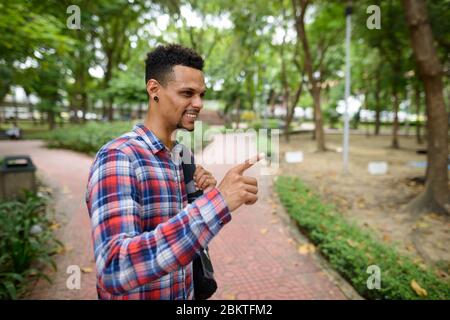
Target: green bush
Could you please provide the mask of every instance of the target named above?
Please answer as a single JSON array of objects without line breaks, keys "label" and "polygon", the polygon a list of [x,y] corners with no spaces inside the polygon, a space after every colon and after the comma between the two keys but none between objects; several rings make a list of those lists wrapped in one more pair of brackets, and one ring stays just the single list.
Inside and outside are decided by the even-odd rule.
[{"label": "green bush", "polygon": [[46,137],[48,141],[48,146],[52,148],[61,148],[70,149],[88,154],[95,155],[102,146],[109,141],[123,134],[124,133],[132,130],[133,124],[127,122],[101,123],[90,122],[84,125],[75,125],[69,126],[55,130]]},{"label": "green bush", "polygon": [[251,128],[253,128],[255,130],[264,129],[262,128],[273,129],[282,129],[284,125],[284,123],[283,121],[279,119],[275,119],[271,118],[272,119],[267,119],[266,126],[266,127],[263,125],[265,124],[264,119],[256,120],[250,122],[248,127]]},{"label": "green bush", "polygon": [[[94,156],[103,145],[112,140],[133,129],[134,124],[129,122],[101,123],[90,122],[85,125],[74,125],[64,128],[58,129],[50,133],[45,137],[50,148],[58,148],[69,149],[89,154]],[[189,132],[182,130],[177,131],[177,140],[186,145],[189,145],[196,153],[201,147],[205,148],[210,141],[205,141],[205,132],[213,130],[204,122],[202,125],[202,134],[197,130],[194,132]],[[219,133],[221,129],[216,129],[212,131]],[[194,138],[196,141],[195,146],[198,150],[194,150]]]},{"label": "green bush", "polygon": [[[280,198],[287,211],[297,222],[300,228],[320,250],[330,263],[344,278],[348,280],[361,295],[368,299],[450,299],[450,284],[438,278],[431,266],[424,270],[414,263],[410,257],[399,255],[394,247],[387,246],[376,240],[375,236],[368,231],[362,230],[354,224],[348,222],[331,206],[323,204],[318,197],[311,192],[299,179],[290,177],[279,177],[276,183],[276,188]],[[381,289],[368,289],[366,282],[369,276],[366,269],[371,265],[378,265],[381,271]],[[421,297],[410,287],[413,279],[428,292],[426,297]]]},{"label": "green bush", "polygon": [[25,293],[29,282],[38,278],[44,278],[48,281],[50,281],[48,277],[40,270],[48,265],[55,269],[57,268],[51,256],[60,242],[55,239],[49,227],[51,223],[45,215],[47,199],[27,192],[23,200],[4,201],[0,203],[0,299],[14,299],[18,298]]}]

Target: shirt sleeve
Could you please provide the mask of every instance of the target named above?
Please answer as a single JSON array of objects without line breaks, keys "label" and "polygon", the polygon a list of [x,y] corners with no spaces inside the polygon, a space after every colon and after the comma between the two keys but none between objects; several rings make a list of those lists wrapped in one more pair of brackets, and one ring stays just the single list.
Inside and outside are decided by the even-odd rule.
[{"label": "shirt sleeve", "polygon": [[86,200],[91,220],[97,276],[99,285],[112,294],[122,294],[157,279],[190,263],[199,249],[206,246],[225,224],[231,220],[231,214],[220,192],[215,188],[193,202],[167,221],[158,225],[153,231],[142,231],[140,218],[141,214],[140,193],[137,179],[133,165],[128,156],[120,150],[111,149],[102,151],[98,154],[90,172],[86,196]]}]

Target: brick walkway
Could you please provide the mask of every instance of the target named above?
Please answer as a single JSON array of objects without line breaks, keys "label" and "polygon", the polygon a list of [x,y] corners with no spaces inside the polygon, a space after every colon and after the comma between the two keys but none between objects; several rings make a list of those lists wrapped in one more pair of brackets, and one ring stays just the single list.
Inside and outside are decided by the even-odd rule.
[{"label": "brick walkway", "polygon": [[[307,241],[297,234],[280,206],[272,194],[272,176],[261,176],[258,163],[245,173],[257,178],[259,185],[259,200],[255,205],[242,207],[233,213],[233,219],[210,244],[210,254],[212,258],[219,286],[218,292],[211,299],[344,299],[357,297],[346,283],[327,268],[326,264],[315,255],[301,255],[297,250],[299,243]],[[30,141],[10,142],[0,142],[0,155],[29,154],[38,168],[40,177],[55,190],[57,220],[61,222],[61,227],[56,233],[68,250],[57,256],[58,271],[52,274],[53,285],[40,281],[30,295],[29,299],[96,299],[95,284],[95,269],[90,232],[90,224],[84,201],[84,196],[88,171],[93,158],[79,153],[63,150],[44,149],[40,141]],[[81,290],[67,290],[66,282],[69,275],[66,271],[69,265],[77,265],[89,272],[82,273]],[[204,160],[218,158],[225,154],[223,141],[218,136],[208,147],[204,153]],[[232,165],[204,165],[212,171],[218,182]],[[234,156],[233,148],[227,147],[226,152],[227,156]]]},{"label": "brick walkway", "polygon": [[[252,206],[243,206],[233,213],[232,221],[223,228],[219,235],[210,243],[210,253],[218,283],[219,288],[212,299],[249,299],[253,300],[268,299],[283,299],[287,300],[302,299],[347,299],[342,291],[330,280],[330,276],[312,256],[302,255],[298,252],[299,241],[305,242],[305,238],[298,238],[282,207],[278,204],[272,188],[273,176],[260,174],[262,165],[257,163],[243,174],[257,178],[259,190],[257,203]],[[221,136],[216,136],[213,142],[205,149],[202,160],[219,182],[231,167],[252,155],[248,150],[254,147],[254,142],[248,141],[247,148],[242,148],[243,144],[235,143],[230,139],[225,139]],[[218,159],[225,159],[224,163],[234,163],[226,165],[210,163],[218,163]]]}]

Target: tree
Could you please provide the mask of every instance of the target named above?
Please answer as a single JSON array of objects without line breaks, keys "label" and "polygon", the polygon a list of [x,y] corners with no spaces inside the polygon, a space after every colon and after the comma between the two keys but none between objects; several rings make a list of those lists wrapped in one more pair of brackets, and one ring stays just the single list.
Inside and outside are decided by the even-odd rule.
[{"label": "tree", "polygon": [[448,180],[448,115],[446,111],[443,90],[442,75],[443,71],[434,42],[435,40],[430,26],[426,4],[423,0],[403,0],[402,2],[405,12],[406,19],[409,29],[413,51],[419,70],[419,74],[424,86],[425,91],[426,103],[428,139],[428,149],[427,158],[428,162],[425,189],[409,206],[416,211],[431,210],[438,212],[450,214]]},{"label": "tree", "polygon": [[[292,50],[288,44],[286,39],[288,31],[286,11],[284,7],[282,9],[283,33],[283,37],[281,45],[279,47],[281,62],[281,69],[280,74],[282,89],[283,102],[285,106],[286,110],[285,124],[284,131],[284,135],[286,142],[289,142],[290,134],[290,125],[293,119],[295,111],[295,108],[299,100],[303,90],[304,82],[304,71],[302,67],[301,56],[298,51],[298,45],[294,43],[295,50]],[[288,58],[286,51],[292,51],[292,58]],[[296,68],[288,68],[292,65]],[[292,64],[286,62],[292,61]],[[294,74],[296,78],[292,78]]]},{"label": "tree", "polygon": [[317,147],[318,151],[326,151],[322,112],[320,104],[320,84],[314,76],[313,63],[308,40],[305,28],[305,15],[309,4],[309,0],[292,0],[292,4],[295,20],[296,29],[299,42],[301,42],[304,54],[304,67],[309,79],[311,95],[312,95],[314,103],[315,135],[317,143]]},{"label": "tree", "polygon": [[39,63],[45,59],[48,53],[56,52],[62,54],[68,51],[73,42],[67,37],[63,35],[64,24],[58,19],[46,10],[42,8],[40,2],[36,1],[3,1],[0,5],[0,98],[0,106],[4,98],[9,93],[11,85],[25,85],[29,88],[29,79],[19,75],[24,74],[26,69],[35,69],[39,68]]}]

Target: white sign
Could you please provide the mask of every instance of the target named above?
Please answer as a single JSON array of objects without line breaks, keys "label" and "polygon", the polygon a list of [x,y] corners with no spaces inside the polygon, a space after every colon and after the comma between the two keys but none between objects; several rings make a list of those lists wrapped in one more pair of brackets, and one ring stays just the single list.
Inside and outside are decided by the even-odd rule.
[{"label": "white sign", "polygon": [[368,166],[368,170],[371,175],[383,175],[387,173],[388,169],[388,163],[383,161],[380,161],[376,162],[369,162]]},{"label": "white sign", "polygon": [[291,163],[296,163],[303,162],[303,152],[299,151],[294,151],[296,152],[286,152],[285,157],[286,162]]}]

